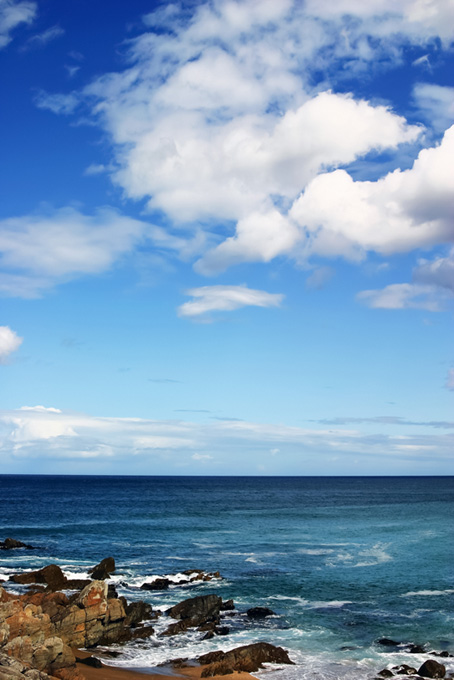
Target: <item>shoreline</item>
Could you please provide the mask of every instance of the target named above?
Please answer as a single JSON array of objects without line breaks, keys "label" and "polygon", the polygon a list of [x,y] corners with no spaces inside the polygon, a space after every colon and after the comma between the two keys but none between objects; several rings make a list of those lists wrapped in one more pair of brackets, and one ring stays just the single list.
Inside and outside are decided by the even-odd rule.
[{"label": "shoreline", "polygon": [[[160,680],[182,678],[186,678],[189,680],[201,680],[201,675],[205,666],[201,665],[182,668],[172,670],[170,666],[164,667],[162,672],[158,672],[152,668],[149,673],[143,669],[137,669],[107,665],[102,662],[102,667],[96,668],[80,662],[78,659],[85,659],[94,656],[85,650],[73,649],[76,659],[76,666],[79,672],[88,680]],[[255,680],[254,676],[244,671],[240,672],[235,672],[235,680]],[[211,676],[214,677],[222,677],[220,676]]]}]

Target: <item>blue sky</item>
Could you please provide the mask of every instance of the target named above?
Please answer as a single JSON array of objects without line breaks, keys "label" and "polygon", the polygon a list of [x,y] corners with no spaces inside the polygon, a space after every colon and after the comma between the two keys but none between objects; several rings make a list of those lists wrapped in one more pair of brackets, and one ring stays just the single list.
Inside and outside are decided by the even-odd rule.
[{"label": "blue sky", "polygon": [[0,0],[0,59],[2,63],[0,255],[0,461],[2,472],[19,473],[269,475],[454,474],[454,367],[453,336],[454,262],[454,0],[337,0],[211,0],[190,2],[62,3],[55,0]]}]

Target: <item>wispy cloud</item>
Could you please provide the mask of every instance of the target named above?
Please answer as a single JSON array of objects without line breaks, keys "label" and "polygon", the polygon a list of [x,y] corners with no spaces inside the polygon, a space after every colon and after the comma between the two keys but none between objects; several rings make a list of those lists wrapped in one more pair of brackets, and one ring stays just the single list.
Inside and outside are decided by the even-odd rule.
[{"label": "wispy cloud", "polygon": [[167,384],[171,384],[182,383],[180,382],[182,381],[168,378],[148,378],[148,382],[157,383]]},{"label": "wispy cloud", "polygon": [[21,49],[24,51],[41,48],[45,46],[49,43],[58,38],[62,37],[65,33],[64,29],[57,25],[55,25],[40,33],[34,35],[29,38],[26,42]]},{"label": "wispy cloud", "polygon": [[448,390],[453,391],[454,391],[454,368],[450,369],[449,369],[446,380],[446,384],[445,385]]},{"label": "wispy cloud", "polygon": [[368,306],[375,309],[388,309],[392,310],[409,309],[419,309],[432,312],[438,312],[442,310],[442,304],[449,296],[441,293],[439,289],[435,286],[419,284],[402,283],[400,284],[391,284],[382,289],[368,290],[362,291],[357,295],[357,299]]},{"label": "wispy cloud", "polygon": [[26,0],[22,1],[12,0],[0,0],[0,49],[5,47],[12,41],[12,32],[21,24],[31,24],[35,19],[37,12],[37,3]]},{"label": "wispy cloud", "polygon": [[184,303],[178,308],[178,312],[179,316],[190,318],[198,317],[212,312],[223,311],[232,311],[247,306],[270,307],[279,307],[284,297],[282,294],[273,294],[258,290],[250,289],[246,286],[219,286],[207,286],[188,290],[187,294],[194,298],[194,300]]}]

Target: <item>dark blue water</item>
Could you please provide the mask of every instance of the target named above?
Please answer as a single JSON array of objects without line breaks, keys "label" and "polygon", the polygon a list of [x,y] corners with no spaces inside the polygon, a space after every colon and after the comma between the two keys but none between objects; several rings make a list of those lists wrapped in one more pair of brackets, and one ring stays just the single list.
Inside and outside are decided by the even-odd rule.
[{"label": "dark blue water", "polygon": [[[202,643],[195,632],[172,640],[155,639],[127,649],[122,663],[146,667],[169,658],[261,639],[287,647],[301,667],[274,674],[276,678],[314,678],[367,677],[380,667],[403,661],[417,666],[422,657],[397,650],[390,654],[374,642],[381,636],[426,645],[426,649],[453,649],[454,576],[453,557],[454,477],[373,478],[261,478],[0,476],[0,538],[11,536],[42,547],[34,553],[19,551],[0,553],[0,575],[57,561],[70,573],[79,574],[104,557],[113,554],[117,563],[116,583],[129,600],[140,597],[164,608],[189,596],[211,592],[234,599],[240,612],[257,604],[271,607],[278,616],[253,624],[244,615],[230,620],[232,631],[230,637]],[[225,580],[171,589],[161,593],[147,593],[136,588],[156,574],[172,574],[190,568],[221,572]]]}]

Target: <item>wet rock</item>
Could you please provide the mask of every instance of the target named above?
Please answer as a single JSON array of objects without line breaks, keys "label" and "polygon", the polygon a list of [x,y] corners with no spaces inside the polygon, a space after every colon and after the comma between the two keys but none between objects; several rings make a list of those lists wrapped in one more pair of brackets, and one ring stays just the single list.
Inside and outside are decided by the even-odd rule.
[{"label": "wet rock", "polygon": [[102,662],[97,658],[92,656],[88,656],[90,657],[83,658],[77,657],[76,660],[77,662],[91,667],[98,668],[102,668],[103,666]]},{"label": "wet rock", "polygon": [[4,542],[0,542],[0,550],[9,550],[21,548],[26,549],[37,549],[36,547],[22,542],[12,538],[6,538]]},{"label": "wet rock", "polygon": [[446,673],[446,669],[444,665],[434,660],[430,659],[425,662],[418,670],[418,674],[423,677],[428,678],[444,678]]},{"label": "wet rock", "polygon": [[268,616],[275,615],[275,612],[270,609],[266,607],[262,607],[258,606],[260,607],[256,607],[248,609],[246,613],[249,618],[257,619],[264,618]]},{"label": "wet rock", "polygon": [[142,601],[137,601],[129,604],[124,603],[124,607],[125,611],[128,621],[129,625],[133,627],[145,620],[150,620],[153,616],[153,609],[151,605]]},{"label": "wet rock", "polygon": [[115,561],[113,557],[108,557],[104,559],[92,569],[89,572],[93,580],[104,580],[109,578],[110,574],[115,573]]},{"label": "wet rock", "polygon": [[414,668],[406,664],[400,664],[402,665],[392,667],[392,670],[398,675],[416,675],[417,671],[416,668]]},{"label": "wet rock", "polygon": [[222,598],[214,594],[207,595],[191,598],[180,603],[167,610],[167,614],[178,620],[191,620],[193,626],[201,625],[211,619],[218,619],[222,602]]},{"label": "wet rock", "polygon": [[383,678],[389,678],[394,676],[392,675],[394,675],[392,671],[388,669],[383,669],[377,673],[377,675],[382,677]]},{"label": "wet rock", "polygon": [[216,626],[214,629],[214,633],[219,636],[224,636],[229,634],[230,630],[231,629],[227,626]]},{"label": "wet rock", "polygon": [[425,649],[420,645],[414,644],[410,644],[407,651],[410,653],[417,654],[421,654],[425,653]]},{"label": "wet rock", "polygon": [[68,579],[64,587],[65,590],[81,590],[91,583],[89,582],[92,582],[88,579]]},{"label": "wet rock", "polygon": [[264,663],[274,663],[293,664],[284,648],[274,646],[268,643],[261,642],[240,647],[225,653],[221,651],[213,652],[203,655],[198,658],[199,663],[208,666],[202,670],[202,677],[211,677],[219,674],[223,675],[238,671],[255,672],[262,668]]},{"label": "wet rock", "polygon": [[139,587],[143,590],[150,591],[154,591],[167,590],[172,582],[166,578],[157,578],[152,582],[141,584],[143,585]]},{"label": "wet rock", "polygon": [[230,599],[226,601],[223,601],[220,609],[222,610],[220,611],[230,611],[235,609],[235,607],[233,599]]},{"label": "wet rock", "polygon": [[63,589],[66,587],[67,580],[59,566],[54,564],[51,564],[39,570],[35,571],[12,575],[9,579],[18,584],[46,584],[49,589],[55,591]]},{"label": "wet rock", "polygon": [[215,635],[213,631],[208,631],[202,638],[202,640],[208,640],[213,639]]},{"label": "wet rock", "polygon": [[401,643],[388,638],[381,638],[376,641],[376,643],[382,646],[391,647],[396,647],[400,645]]}]

